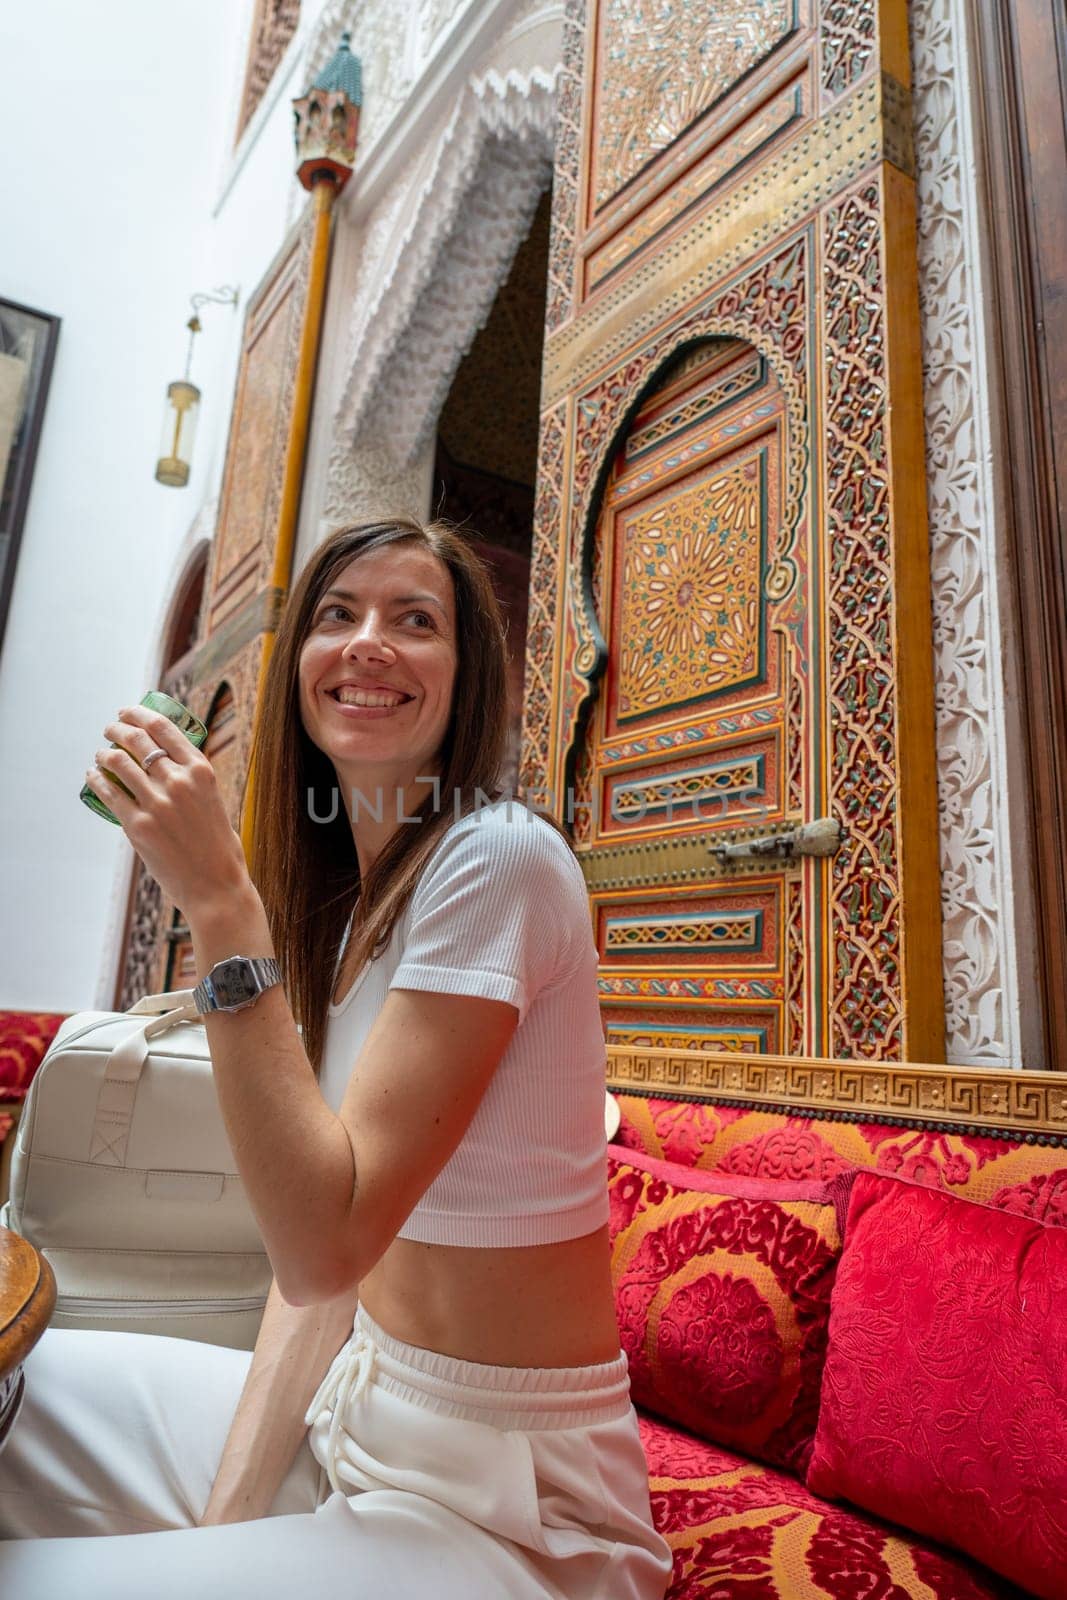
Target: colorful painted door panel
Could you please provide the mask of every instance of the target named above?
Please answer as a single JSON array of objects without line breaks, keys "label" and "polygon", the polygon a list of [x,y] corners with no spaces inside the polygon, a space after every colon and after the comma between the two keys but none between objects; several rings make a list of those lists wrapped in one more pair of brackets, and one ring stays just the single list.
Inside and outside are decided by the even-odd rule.
[{"label": "colorful painted door panel", "polygon": [[[642,403],[613,462],[598,521],[591,586],[607,649],[604,674],[575,775],[575,835],[590,882],[608,1036],[616,1043],[652,1043],[666,1002],[687,998],[699,1004],[701,1038],[720,1047],[781,1051],[801,1036],[801,1017],[787,1018],[784,913],[788,872],[780,868],[742,882],[722,872],[709,847],[742,825],[764,826],[789,816],[789,761],[803,769],[803,717],[788,718],[808,696],[791,692],[791,675],[807,676],[807,662],[798,662],[790,622],[805,617],[806,561],[793,560],[788,594],[780,602],[767,599],[766,582],[782,551],[788,421],[784,393],[771,364],[745,341],[711,339],[684,353]],[[637,841],[656,846],[638,857],[643,865],[664,861],[654,892],[636,882],[611,890],[596,882],[597,852]],[[676,867],[666,866],[672,839],[704,844],[681,890]],[[808,889],[817,893],[821,881],[809,872]]]}]

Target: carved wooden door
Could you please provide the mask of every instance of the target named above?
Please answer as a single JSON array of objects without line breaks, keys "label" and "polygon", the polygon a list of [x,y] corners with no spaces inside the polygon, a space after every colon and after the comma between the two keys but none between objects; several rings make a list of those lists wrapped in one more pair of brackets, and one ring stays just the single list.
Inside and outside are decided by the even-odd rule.
[{"label": "carved wooden door", "polygon": [[[715,8],[663,0],[639,11],[622,0],[582,0],[568,9],[557,159],[526,687],[523,780],[571,820],[590,890],[607,1038],[628,1045],[937,1060],[943,1039],[931,652],[905,0],[729,0]],[[843,838],[832,858],[737,853],[825,817]]]}]

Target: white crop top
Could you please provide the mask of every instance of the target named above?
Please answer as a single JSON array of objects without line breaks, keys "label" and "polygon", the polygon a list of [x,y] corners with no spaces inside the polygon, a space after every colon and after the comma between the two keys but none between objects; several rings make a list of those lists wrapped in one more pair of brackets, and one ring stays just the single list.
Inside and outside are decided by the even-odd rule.
[{"label": "white crop top", "polygon": [[467,815],[450,826],[431,855],[384,952],[366,964],[339,1005],[330,1004],[320,1082],[327,1103],[337,1112],[364,1043],[391,987],[458,994],[508,1002],[519,1011],[519,1025],[459,1146],[411,1212],[397,1236],[419,1242],[463,1246],[513,1246],[557,1242],[590,1233],[608,1220],[604,1118],[604,1043],[597,996],[597,959],[582,871],[563,839],[542,819],[517,802],[500,801]]}]

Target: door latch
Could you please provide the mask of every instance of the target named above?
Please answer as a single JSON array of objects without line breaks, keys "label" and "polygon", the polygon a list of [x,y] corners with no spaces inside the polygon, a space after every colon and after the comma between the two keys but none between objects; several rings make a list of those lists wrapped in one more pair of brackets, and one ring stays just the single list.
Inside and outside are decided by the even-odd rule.
[{"label": "door latch", "polygon": [[710,850],[723,867],[734,861],[761,860],[793,861],[802,856],[829,857],[836,853],[844,841],[846,833],[836,818],[826,817],[804,824],[787,824],[776,830],[709,846]]}]

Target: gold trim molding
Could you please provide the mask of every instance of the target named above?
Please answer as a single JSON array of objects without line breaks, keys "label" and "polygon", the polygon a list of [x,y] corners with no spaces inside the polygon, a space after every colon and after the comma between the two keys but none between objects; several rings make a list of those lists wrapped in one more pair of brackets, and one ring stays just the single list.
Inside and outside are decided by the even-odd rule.
[{"label": "gold trim molding", "polygon": [[737,1101],[760,1107],[823,1111],[830,1114],[963,1125],[968,1129],[1067,1135],[1067,1074],[948,1066],[863,1062],[689,1050],[659,1050],[607,1045],[607,1086],[614,1091]]}]

